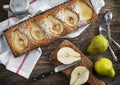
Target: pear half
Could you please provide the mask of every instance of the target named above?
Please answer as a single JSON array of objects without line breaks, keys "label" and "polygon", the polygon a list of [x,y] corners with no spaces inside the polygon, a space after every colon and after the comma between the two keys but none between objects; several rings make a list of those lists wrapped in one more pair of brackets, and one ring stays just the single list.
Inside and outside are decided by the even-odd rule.
[{"label": "pear half", "polygon": [[83,3],[85,2],[78,1],[78,3],[76,3],[76,8],[77,12],[81,17],[82,19],[87,20],[91,19],[92,17],[92,13],[93,15],[92,10],[87,4]]},{"label": "pear half", "polygon": [[36,24],[38,23],[32,22],[31,23],[32,26],[31,31],[31,35],[33,38],[34,39],[38,41],[43,40],[45,37],[45,32]]},{"label": "pear half", "polygon": [[15,32],[14,30],[14,37],[13,35],[14,39],[13,37],[13,43],[15,47],[19,50],[22,50],[28,47],[28,40],[26,36],[18,31],[17,29]]},{"label": "pear half", "polygon": [[79,19],[77,14],[69,9],[67,8],[65,8],[63,13],[64,15],[64,21],[67,25],[72,26],[78,25],[77,24]]},{"label": "pear half", "polygon": [[47,24],[50,31],[51,32],[55,34],[61,34],[63,32],[64,28],[63,23],[58,19],[51,15],[50,15],[45,19],[47,22]]},{"label": "pear half", "polygon": [[89,70],[84,66],[76,66],[78,67],[74,68],[71,74],[70,85],[81,85],[87,82],[87,81],[89,77]]},{"label": "pear half", "polygon": [[69,47],[63,47],[59,49],[57,53],[57,57],[58,61],[59,61],[64,64],[70,64],[81,59],[81,55],[77,52],[71,48]]}]

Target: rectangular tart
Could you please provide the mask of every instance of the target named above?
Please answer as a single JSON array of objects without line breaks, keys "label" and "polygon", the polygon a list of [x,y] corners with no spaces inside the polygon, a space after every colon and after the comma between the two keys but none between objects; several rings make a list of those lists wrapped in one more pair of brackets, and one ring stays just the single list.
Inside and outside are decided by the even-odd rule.
[{"label": "rectangular tart", "polygon": [[16,25],[11,27],[7,30],[4,33],[10,47],[12,51],[15,56],[19,56],[26,52],[34,49],[45,45],[49,43],[55,39],[57,39],[62,36],[67,34],[75,30],[76,30],[82,26],[93,22],[97,17],[97,15],[94,9],[89,0],[71,0],[67,2],[66,2],[47,11],[43,13],[33,17]]}]

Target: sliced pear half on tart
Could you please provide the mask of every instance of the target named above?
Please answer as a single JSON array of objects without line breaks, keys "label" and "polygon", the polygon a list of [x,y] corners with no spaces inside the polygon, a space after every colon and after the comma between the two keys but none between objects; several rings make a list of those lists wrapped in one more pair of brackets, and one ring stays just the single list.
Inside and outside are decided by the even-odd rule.
[{"label": "sliced pear half on tart", "polygon": [[19,50],[23,50],[28,47],[28,39],[25,35],[21,33],[17,30],[15,30],[14,33],[13,39],[13,43],[16,49],[17,48]]},{"label": "sliced pear half on tart", "polygon": [[82,19],[84,20],[88,20],[92,18],[93,12],[91,8],[91,7],[88,6],[88,5],[81,1],[78,1],[75,6],[77,11],[77,12]]},{"label": "sliced pear half on tart", "polygon": [[37,22],[36,24],[33,20],[33,22],[31,22],[32,27],[31,28],[31,35],[33,38],[34,39],[38,41],[43,40],[45,37],[45,32],[40,28],[41,27],[37,25]]},{"label": "sliced pear half on tart", "polygon": [[64,21],[67,25],[72,26],[70,27],[77,25],[79,19],[78,15],[74,12],[67,8],[66,7],[63,11]]},{"label": "sliced pear half on tart", "polygon": [[55,34],[59,34],[58,35],[62,33],[64,29],[63,23],[58,19],[51,15],[48,15],[46,19],[45,19],[47,22],[48,27],[50,31],[51,32]]}]

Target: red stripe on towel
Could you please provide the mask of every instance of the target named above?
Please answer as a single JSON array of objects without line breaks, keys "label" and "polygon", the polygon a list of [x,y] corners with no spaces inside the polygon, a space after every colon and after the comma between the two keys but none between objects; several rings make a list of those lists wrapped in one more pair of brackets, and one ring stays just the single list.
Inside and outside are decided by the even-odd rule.
[{"label": "red stripe on towel", "polygon": [[30,0],[30,4],[34,3],[36,0],[32,0],[31,2]]},{"label": "red stripe on towel", "polygon": [[16,16],[14,15],[10,15],[12,16],[8,16],[8,18],[14,18]]},{"label": "red stripe on towel", "polygon": [[25,62],[30,52],[27,52],[24,57],[23,59],[16,72],[16,74],[18,74]]}]

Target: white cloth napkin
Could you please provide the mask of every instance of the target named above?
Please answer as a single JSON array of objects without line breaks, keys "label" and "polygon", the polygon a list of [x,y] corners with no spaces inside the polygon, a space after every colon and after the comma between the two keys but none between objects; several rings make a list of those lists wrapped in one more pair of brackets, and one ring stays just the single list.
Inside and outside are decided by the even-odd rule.
[{"label": "white cloth napkin", "polygon": [[[32,14],[22,19],[19,19],[14,16],[13,15],[11,12],[8,12],[8,17],[10,17],[6,20],[0,23],[0,63],[6,66],[6,69],[22,76],[23,76],[23,77],[28,79],[35,65],[40,57],[42,53],[41,49],[39,48],[29,52],[19,57],[15,58],[10,49],[4,36],[3,31],[10,27],[11,26],[16,24],[24,20],[29,18],[29,17],[33,16],[40,11],[41,12],[42,12],[55,6],[57,6],[57,5],[66,1],[69,1],[67,0],[30,0],[30,6],[29,13]],[[105,5],[103,0],[91,0],[91,2],[93,5],[97,13],[99,13],[99,10]],[[90,25],[87,25],[83,27],[78,30],[63,37],[61,38],[73,38],[79,35],[80,35],[80,34],[83,30],[89,26]]]}]

